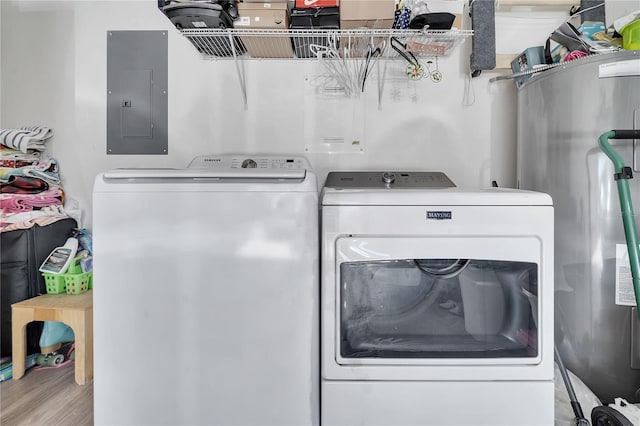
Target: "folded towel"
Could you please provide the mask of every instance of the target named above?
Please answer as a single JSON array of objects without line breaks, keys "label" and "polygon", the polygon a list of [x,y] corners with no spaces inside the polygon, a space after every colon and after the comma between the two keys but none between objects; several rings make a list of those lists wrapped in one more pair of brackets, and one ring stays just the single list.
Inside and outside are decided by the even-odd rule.
[{"label": "folded towel", "polygon": [[49,189],[49,183],[39,178],[20,176],[10,176],[7,183],[0,181],[0,194],[36,194]]},{"label": "folded towel", "polygon": [[38,164],[41,156],[41,152],[32,150],[28,153],[23,153],[20,151],[12,149],[0,144],[0,167],[15,168]]},{"label": "folded towel", "polygon": [[49,206],[62,205],[62,192],[58,189],[50,189],[37,194],[0,194],[0,208],[2,211],[3,215],[20,212],[35,210]]},{"label": "folded towel", "polygon": [[45,142],[54,135],[53,134],[52,130],[47,127],[32,126],[30,127],[22,127],[18,129],[0,129],[0,144],[20,151],[24,153],[27,153],[29,149],[41,151],[45,151]]},{"label": "folded towel", "polygon": [[48,183],[59,184],[60,180],[58,165],[56,160],[52,158],[47,158],[40,161],[37,165],[31,166],[26,166],[19,168],[10,168],[0,167],[0,183],[9,183],[13,176],[33,177],[41,179]]},{"label": "folded towel", "polygon": [[49,224],[69,217],[64,210],[62,205],[44,207],[40,210],[35,210],[11,214],[0,214],[0,232],[8,232],[17,229],[29,229],[35,225],[44,226]]},{"label": "folded towel", "polygon": [[36,165],[40,160],[41,156],[41,152],[32,150],[27,153],[22,153],[21,151],[10,148],[0,144],[0,167],[17,168],[32,165]]}]

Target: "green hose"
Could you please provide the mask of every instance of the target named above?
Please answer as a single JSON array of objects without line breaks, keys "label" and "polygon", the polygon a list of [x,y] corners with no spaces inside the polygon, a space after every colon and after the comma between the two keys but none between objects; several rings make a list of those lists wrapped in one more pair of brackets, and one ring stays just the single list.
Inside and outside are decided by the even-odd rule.
[{"label": "green hose", "polygon": [[623,158],[619,155],[609,143],[608,139],[632,139],[636,137],[640,137],[640,131],[619,131],[613,130],[602,134],[599,138],[599,144],[604,153],[610,158],[613,163],[615,172],[614,176],[616,180],[619,194],[622,217],[632,275],[634,291],[638,308],[638,314],[640,319],[640,253],[638,243],[638,239],[629,186],[628,179],[632,178],[632,173],[631,168],[625,167]]}]

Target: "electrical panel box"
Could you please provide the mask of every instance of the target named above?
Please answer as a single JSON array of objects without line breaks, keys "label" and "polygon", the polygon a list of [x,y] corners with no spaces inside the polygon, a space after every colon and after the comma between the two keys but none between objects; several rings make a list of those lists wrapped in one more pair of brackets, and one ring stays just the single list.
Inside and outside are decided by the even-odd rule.
[{"label": "electrical panel box", "polygon": [[167,85],[168,69],[167,31],[107,31],[107,154],[168,154],[168,89]]}]

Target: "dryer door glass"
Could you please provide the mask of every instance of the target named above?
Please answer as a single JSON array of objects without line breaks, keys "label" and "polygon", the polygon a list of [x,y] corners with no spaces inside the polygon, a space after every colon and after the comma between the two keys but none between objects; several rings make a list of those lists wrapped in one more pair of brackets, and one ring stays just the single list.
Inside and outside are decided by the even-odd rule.
[{"label": "dryer door glass", "polygon": [[538,356],[538,329],[537,325],[538,305],[538,267],[537,263],[497,260],[428,258],[345,262],[340,264],[340,354],[344,358],[533,358]]}]

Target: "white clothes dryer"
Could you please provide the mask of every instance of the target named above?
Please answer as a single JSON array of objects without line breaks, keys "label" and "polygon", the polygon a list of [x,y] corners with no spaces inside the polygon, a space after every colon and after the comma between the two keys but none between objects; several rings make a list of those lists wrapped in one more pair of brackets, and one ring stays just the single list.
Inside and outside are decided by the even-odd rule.
[{"label": "white clothes dryer", "polygon": [[96,425],[134,424],[139,425],[319,425],[319,337],[318,192],[316,176],[304,158],[279,156],[206,156],[196,158],[187,169],[133,169],[108,171],[97,176],[94,187],[93,209],[94,213],[94,417]]},{"label": "white clothes dryer", "polygon": [[321,415],[322,425],[549,425],[554,423],[553,278],[553,205],[547,194],[509,189],[459,190],[443,173],[419,172],[330,172],[322,193],[321,272]]}]

